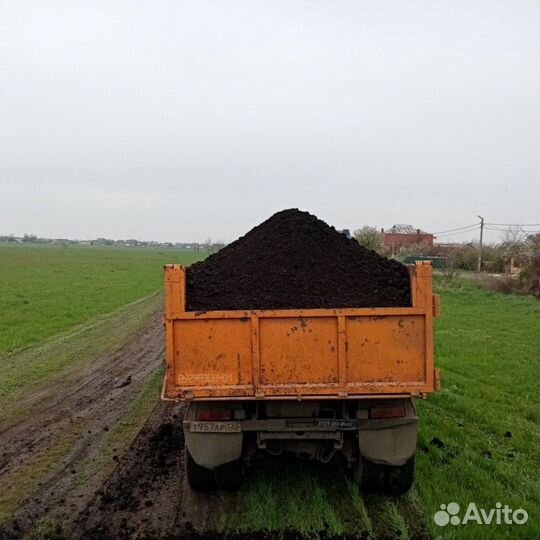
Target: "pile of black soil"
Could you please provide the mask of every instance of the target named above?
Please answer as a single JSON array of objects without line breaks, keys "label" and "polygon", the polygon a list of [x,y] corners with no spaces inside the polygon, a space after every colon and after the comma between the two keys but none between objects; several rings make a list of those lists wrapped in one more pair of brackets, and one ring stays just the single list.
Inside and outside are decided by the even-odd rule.
[{"label": "pile of black soil", "polygon": [[191,311],[367,307],[406,307],[411,305],[409,272],[405,266],[360,246],[357,241],[346,236],[311,214],[294,209],[287,209],[277,213],[245,235],[205,260],[188,267],[186,293],[187,309]]}]

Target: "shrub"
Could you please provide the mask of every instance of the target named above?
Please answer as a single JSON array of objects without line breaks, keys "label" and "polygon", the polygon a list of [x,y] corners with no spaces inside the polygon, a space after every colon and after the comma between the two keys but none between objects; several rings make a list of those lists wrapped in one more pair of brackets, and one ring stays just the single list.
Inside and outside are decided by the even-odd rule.
[{"label": "shrub", "polygon": [[481,281],[482,286],[487,289],[492,291],[497,292],[504,294],[520,294],[521,290],[519,281],[516,277],[508,276],[485,276]]},{"label": "shrub", "polygon": [[381,233],[375,227],[367,226],[363,226],[362,228],[354,231],[353,235],[354,237],[360,245],[368,249],[380,252],[383,244],[383,237]]},{"label": "shrub", "polygon": [[527,245],[528,251],[528,255],[518,277],[522,290],[528,294],[531,294],[537,297],[540,297],[540,234],[532,235],[528,240]]}]

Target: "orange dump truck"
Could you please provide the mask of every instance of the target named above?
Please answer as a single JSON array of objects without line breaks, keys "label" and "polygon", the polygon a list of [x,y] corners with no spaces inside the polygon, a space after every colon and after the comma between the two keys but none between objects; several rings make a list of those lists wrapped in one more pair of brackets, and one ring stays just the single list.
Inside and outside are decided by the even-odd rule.
[{"label": "orange dump truck", "polygon": [[337,455],[342,457],[364,490],[398,494],[408,490],[413,481],[418,421],[411,398],[425,396],[440,388],[439,373],[434,366],[432,320],[440,311],[438,297],[432,294],[432,269],[430,263],[417,263],[410,268],[412,307],[231,311],[186,312],[186,275],[182,265],[165,266],[166,312],[166,371],[162,399],[189,402],[183,422],[187,478],[193,489],[203,492],[214,488],[233,489],[241,484],[243,467],[258,450],[277,455],[286,452],[325,462]]}]

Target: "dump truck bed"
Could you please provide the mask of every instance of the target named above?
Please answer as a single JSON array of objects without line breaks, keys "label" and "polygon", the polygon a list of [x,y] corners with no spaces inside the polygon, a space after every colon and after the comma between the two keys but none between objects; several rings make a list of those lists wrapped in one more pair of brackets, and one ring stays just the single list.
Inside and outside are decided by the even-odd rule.
[{"label": "dump truck bed", "polygon": [[373,397],[398,397],[428,394],[439,388],[438,371],[434,369],[432,320],[439,312],[438,298],[432,294],[432,271],[430,263],[417,263],[410,267],[412,307],[330,309],[242,310],[194,312],[186,311],[185,269],[178,265],[165,266],[165,281],[166,373],[162,396],[163,400],[256,399],[350,399]]}]

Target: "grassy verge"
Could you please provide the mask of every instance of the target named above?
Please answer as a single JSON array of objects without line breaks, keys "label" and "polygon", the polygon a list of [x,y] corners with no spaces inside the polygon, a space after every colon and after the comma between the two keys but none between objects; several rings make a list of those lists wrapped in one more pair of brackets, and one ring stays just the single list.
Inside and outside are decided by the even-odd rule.
[{"label": "grassy verge", "polygon": [[176,250],[82,246],[18,245],[0,244],[0,349],[0,363],[3,355],[25,346],[38,343],[42,340],[141,298],[162,289],[162,266],[167,263],[190,264],[204,257],[206,254]]}]

